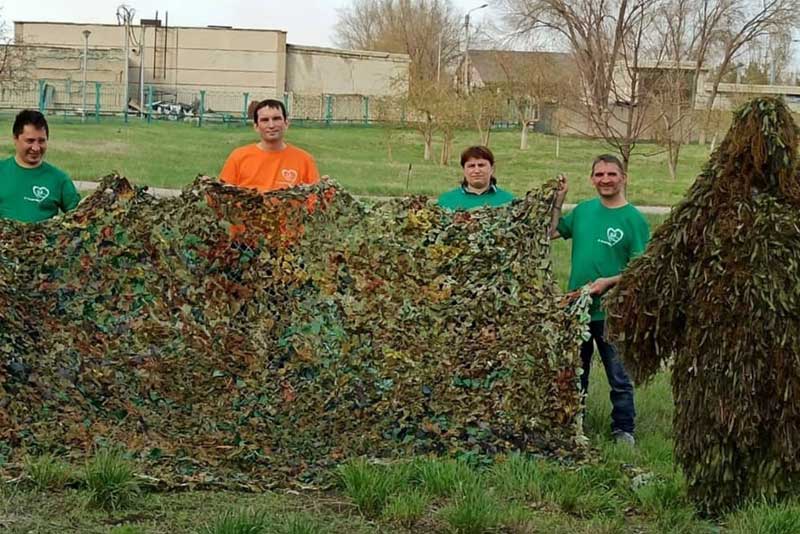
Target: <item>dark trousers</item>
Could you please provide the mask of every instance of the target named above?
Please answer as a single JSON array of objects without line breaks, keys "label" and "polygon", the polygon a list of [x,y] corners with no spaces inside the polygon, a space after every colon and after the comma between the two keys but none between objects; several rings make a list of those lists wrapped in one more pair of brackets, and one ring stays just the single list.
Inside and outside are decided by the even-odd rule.
[{"label": "dark trousers", "polygon": [[614,345],[605,340],[605,321],[591,321],[589,325],[591,338],[581,345],[580,354],[584,371],[581,377],[581,388],[584,394],[588,393],[589,376],[595,343],[600,354],[610,388],[610,398],[612,405],[612,431],[623,431],[633,434],[635,426],[635,415],[633,385],[631,380],[625,370]]}]

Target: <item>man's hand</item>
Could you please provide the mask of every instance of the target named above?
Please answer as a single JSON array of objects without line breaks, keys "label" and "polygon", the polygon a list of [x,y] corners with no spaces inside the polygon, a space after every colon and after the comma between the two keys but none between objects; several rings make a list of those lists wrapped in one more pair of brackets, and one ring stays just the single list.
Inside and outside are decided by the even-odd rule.
[{"label": "man's hand", "polygon": [[550,238],[553,239],[560,237],[557,227],[561,216],[561,210],[568,190],[567,179],[566,175],[560,173],[557,178],[558,180],[558,188],[555,197],[551,215],[551,221],[549,231]]},{"label": "man's hand", "polygon": [[604,294],[606,292],[619,282],[621,276],[617,275],[618,276],[603,278],[599,278],[589,284],[589,291],[591,295],[596,296]]},{"label": "man's hand", "polygon": [[555,208],[561,209],[565,200],[568,191],[568,187],[567,176],[563,174],[559,174],[557,177],[558,183],[558,189],[556,193],[554,204]]}]

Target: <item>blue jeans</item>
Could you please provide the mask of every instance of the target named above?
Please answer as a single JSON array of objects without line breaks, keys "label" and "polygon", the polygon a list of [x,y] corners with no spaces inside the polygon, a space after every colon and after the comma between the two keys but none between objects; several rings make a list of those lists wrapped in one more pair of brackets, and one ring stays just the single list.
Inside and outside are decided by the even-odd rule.
[{"label": "blue jeans", "polygon": [[584,394],[588,393],[589,375],[595,343],[600,354],[610,388],[610,399],[612,404],[611,423],[612,431],[623,431],[633,434],[635,427],[635,415],[633,385],[619,357],[615,346],[605,340],[605,321],[590,321],[589,327],[591,338],[581,345],[580,353],[583,369],[581,377],[581,389]]}]

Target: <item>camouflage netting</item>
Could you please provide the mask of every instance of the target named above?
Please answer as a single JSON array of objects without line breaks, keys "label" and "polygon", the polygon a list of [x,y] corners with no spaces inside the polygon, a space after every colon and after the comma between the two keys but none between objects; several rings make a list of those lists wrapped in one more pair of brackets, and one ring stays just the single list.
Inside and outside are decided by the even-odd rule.
[{"label": "camouflage netting", "polygon": [[706,510],[714,513],[734,506],[751,497],[782,495],[800,483],[800,235],[800,176],[798,172],[798,131],[783,101],[766,98],[751,101],[736,112],[731,130],[689,192],[655,234],[645,254],[630,264],[615,292],[608,298],[610,328],[621,343],[626,366],[639,383],[653,376],[665,362],[671,362],[675,413],[675,448],[687,476],[691,496]]},{"label": "camouflage netting", "polygon": [[0,221],[0,449],[17,461],[23,454],[49,451],[81,458],[100,442],[123,444],[146,462],[147,473],[169,483],[261,485],[324,481],[330,466],[353,456],[390,457],[413,454],[486,455],[516,449],[558,454],[579,452],[582,441],[576,355],[587,318],[585,297],[577,307],[565,307],[551,275],[547,231],[553,187],[533,193],[511,207],[452,215],[415,198],[367,207],[328,181],[314,188],[260,195],[199,179],[177,199],[157,200],[118,177],[108,177],[96,192],[65,218],[32,226]]}]

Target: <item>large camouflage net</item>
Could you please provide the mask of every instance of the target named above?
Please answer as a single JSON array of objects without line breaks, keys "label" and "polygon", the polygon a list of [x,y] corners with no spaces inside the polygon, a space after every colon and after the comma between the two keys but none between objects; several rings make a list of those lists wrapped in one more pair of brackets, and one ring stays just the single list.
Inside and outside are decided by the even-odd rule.
[{"label": "large camouflage net", "polygon": [[800,229],[800,176],[798,172],[798,131],[783,101],[766,98],[753,100],[735,112],[732,128],[684,199],[654,235],[645,254],[630,264],[615,292],[608,297],[610,330],[621,344],[627,370],[641,383],[656,374],[664,363],[671,362],[675,415],[675,449],[689,481],[689,493],[706,511],[717,513],[737,505],[749,498],[778,496],[797,488],[800,481]]},{"label": "large camouflage net", "polygon": [[416,198],[370,206],[359,202],[333,184],[261,195],[198,178],[179,198],[158,200],[119,177],[110,177],[68,217],[36,225],[0,221],[0,450],[15,466],[23,454],[48,451],[80,458],[100,444],[122,444],[140,458],[147,473],[167,483],[262,485],[324,482],[332,466],[354,456],[393,457],[426,453],[480,457],[511,450],[574,454],[582,449],[581,404],[576,375],[577,349],[586,328],[586,297],[576,306],[565,306],[551,275],[547,230],[553,187],[544,188],[509,207],[453,215]]}]

